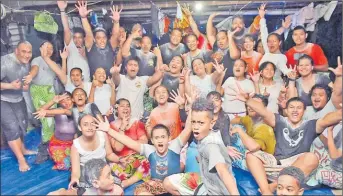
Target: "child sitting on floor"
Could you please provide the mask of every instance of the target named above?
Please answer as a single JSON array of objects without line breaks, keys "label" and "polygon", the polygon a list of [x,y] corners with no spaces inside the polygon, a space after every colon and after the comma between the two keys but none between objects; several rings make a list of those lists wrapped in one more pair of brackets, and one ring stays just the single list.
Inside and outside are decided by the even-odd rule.
[{"label": "child sitting on floor", "polygon": [[302,184],[304,184],[305,178],[305,176],[303,172],[298,168],[293,166],[289,166],[280,171],[277,181],[277,195],[303,195],[304,189],[303,187],[302,189]]},{"label": "child sitting on floor", "polygon": [[167,193],[163,186],[163,181],[166,177],[176,173],[180,173],[180,153],[182,148],[187,142],[191,134],[190,121],[189,117],[185,128],[177,138],[173,140],[169,143],[171,138],[169,129],[166,126],[159,124],[154,127],[151,132],[151,140],[153,145],[146,144],[142,144],[138,142],[133,140],[127,136],[119,133],[110,128],[107,118],[105,118],[105,122],[101,122],[96,120],[98,129],[106,132],[115,139],[125,145],[148,158],[150,163],[151,171],[151,180],[137,186],[135,190],[135,195],[157,195]]}]

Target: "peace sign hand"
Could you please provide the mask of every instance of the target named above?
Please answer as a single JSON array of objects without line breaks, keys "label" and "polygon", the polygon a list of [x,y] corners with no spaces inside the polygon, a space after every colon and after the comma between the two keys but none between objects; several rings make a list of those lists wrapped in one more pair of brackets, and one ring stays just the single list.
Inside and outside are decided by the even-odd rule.
[{"label": "peace sign hand", "polygon": [[218,74],[220,74],[224,73],[224,68],[223,64],[218,64],[218,62],[219,61],[215,60],[215,63],[211,63],[213,64],[213,66]]},{"label": "peace sign hand", "polygon": [[249,73],[249,75],[252,81],[256,84],[259,82],[261,74],[261,72],[259,72],[253,69],[253,74],[251,73]]},{"label": "peace sign hand", "polygon": [[97,129],[95,130],[99,131],[108,132],[110,128],[110,125],[108,120],[106,116],[105,115],[104,120],[106,121],[102,122],[97,119],[93,117],[94,122],[93,124]]},{"label": "peace sign hand", "polygon": [[341,60],[339,55],[337,58],[337,67],[335,69],[330,67],[329,70],[333,72],[336,76],[337,77],[341,77],[342,75],[342,65]]}]

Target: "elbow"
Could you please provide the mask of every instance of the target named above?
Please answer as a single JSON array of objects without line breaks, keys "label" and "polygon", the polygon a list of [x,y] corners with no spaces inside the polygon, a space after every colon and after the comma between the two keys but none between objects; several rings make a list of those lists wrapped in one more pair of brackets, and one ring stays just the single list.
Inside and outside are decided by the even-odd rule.
[{"label": "elbow", "polygon": [[249,149],[249,151],[254,152],[255,152],[261,149],[260,145],[256,143],[256,144],[251,147],[251,149]]},{"label": "elbow", "polygon": [[240,56],[239,52],[234,53],[230,54],[230,57],[235,60],[240,58]]}]

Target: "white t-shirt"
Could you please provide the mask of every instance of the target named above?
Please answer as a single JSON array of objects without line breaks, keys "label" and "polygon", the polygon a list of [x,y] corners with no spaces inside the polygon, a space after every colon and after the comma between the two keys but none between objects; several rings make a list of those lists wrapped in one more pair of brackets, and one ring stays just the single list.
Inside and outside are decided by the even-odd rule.
[{"label": "white t-shirt", "polygon": [[67,70],[68,80],[70,80],[70,73],[71,69],[77,67],[81,69],[84,77],[84,81],[89,82],[90,80],[90,73],[88,63],[86,58],[81,55],[78,49],[73,41],[73,39],[72,38],[68,46],[69,55],[67,61]]},{"label": "white t-shirt", "polygon": [[285,74],[285,75],[289,73],[291,70],[287,68],[286,63],[287,65],[287,57],[283,54],[279,54],[265,53],[259,63],[259,66],[263,63],[268,61],[273,63],[274,65],[275,63],[276,68],[274,76],[274,81],[278,82],[282,82],[281,73]]},{"label": "white t-shirt", "polygon": [[144,93],[148,90],[147,81],[149,78],[149,76],[136,76],[136,78],[132,80],[131,80],[127,77],[124,75],[120,75],[120,83],[117,89],[116,99],[124,98],[129,100],[131,105],[131,114],[133,118],[137,118],[139,119],[143,114],[144,110],[143,99]]},{"label": "white t-shirt", "polygon": [[[65,90],[71,93],[75,90],[76,87],[74,85],[70,80],[68,80],[65,86]],[[92,83],[88,82],[84,82],[83,87],[83,88],[86,92],[87,94],[87,98],[89,95]]]},{"label": "white t-shirt", "polygon": [[266,91],[270,94],[268,98],[268,102],[267,109],[273,112],[274,113],[279,113],[278,110],[278,99],[277,101],[281,88],[281,83],[277,82],[274,83],[274,84],[270,86],[266,86],[261,83],[259,83],[260,94],[263,94],[264,92],[265,87],[266,89]]},{"label": "white t-shirt", "polygon": [[[111,104],[110,105],[111,91],[111,86],[108,84],[103,84],[103,86],[95,88],[94,97],[94,102],[97,106],[101,113],[101,114],[105,115],[106,113],[110,108]],[[89,83],[90,85],[91,87],[91,83]],[[88,95],[89,97],[89,94]]]},{"label": "white t-shirt", "polygon": [[213,82],[211,75],[207,75],[202,79],[199,77],[195,75],[191,75],[190,78],[190,84],[195,86],[200,92],[200,97],[206,98],[207,94],[210,92],[215,90],[216,89],[216,85]]},{"label": "white t-shirt", "polygon": [[[236,92],[238,92],[238,88],[236,84],[236,80],[238,82],[240,86],[246,93],[250,93],[255,92],[254,85],[252,81],[248,79],[247,79],[240,81],[237,80],[233,77],[229,77],[224,83],[222,86],[224,89],[224,99],[223,106],[222,106],[225,113],[242,113],[246,112],[246,110],[245,103],[234,98],[236,97],[229,94],[236,94]],[[236,91],[232,90],[231,88],[235,89]]]}]

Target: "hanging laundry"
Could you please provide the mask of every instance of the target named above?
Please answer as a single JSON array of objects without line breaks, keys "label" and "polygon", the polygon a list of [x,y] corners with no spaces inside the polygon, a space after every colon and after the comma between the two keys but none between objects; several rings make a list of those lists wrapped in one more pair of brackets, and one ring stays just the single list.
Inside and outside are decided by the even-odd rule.
[{"label": "hanging laundry", "polygon": [[181,5],[180,6],[179,2],[177,2],[177,7],[176,18],[180,20],[184,19],[183,18],[183,15]]},{"label": "hanging laundry", "polygon": [[170,28],[171,21],[170,20],[168,16],[165,16],[164,19],[164,32],[163,30],[164,34],[169,32]]},{"label": "hanging laundry", "polygon": [[99,26],[98,25],[98,18],[96,13],[94,12],[92,12],[91,15],[91,25],[95,27]]},{"label": "hanging laundry", "polygon": [[44,12],[37,12],[34,17],[34,28],[38,31],[52,34],[56,34],[58,30],[58,25],[54,20],[52,16],[48,13]]},{"label": "hanging laundry", "polygon": [[151,14],[152,30],[152,34],[156,35],[157,38],[160,38],[161,34],[160,19],[161,21],[160,17],[160,13],[161,14],[157,6],[155,6],[157,5],[152,3],[151,6]]},{"label": "hanging laundry", "polygon": [[190,23],[184,12],[181,7],[181,6],[177,1],[177,10],[176,17],[175,19],[173,28],[178,28],[182,30],[184,35],[184,30],[189,27],[190,27]]}]

